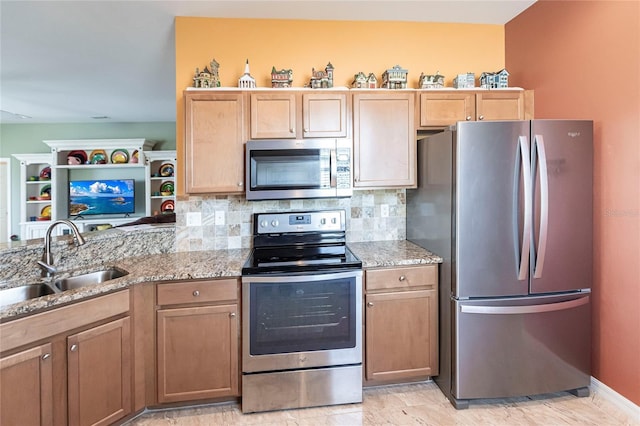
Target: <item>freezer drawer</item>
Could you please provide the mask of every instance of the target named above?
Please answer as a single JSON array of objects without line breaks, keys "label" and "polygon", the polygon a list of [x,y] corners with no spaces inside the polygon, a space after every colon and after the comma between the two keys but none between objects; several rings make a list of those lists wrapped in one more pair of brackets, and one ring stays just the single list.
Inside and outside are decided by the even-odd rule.
[{"label": "freezer drawer", "polygon": [[589,292],[558,296],[546,296],[458,301],[452,300],[454,320],[452,396],[459,400],[482,398],[497,398],[530,395],[576,389],[588,386],[590,378],[590,295]]}]

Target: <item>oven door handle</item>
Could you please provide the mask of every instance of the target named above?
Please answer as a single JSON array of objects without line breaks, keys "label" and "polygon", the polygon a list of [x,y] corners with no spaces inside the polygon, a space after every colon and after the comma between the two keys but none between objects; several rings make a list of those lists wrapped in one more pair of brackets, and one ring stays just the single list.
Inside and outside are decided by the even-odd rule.
[{"label": "oven door handle", "polygon": [[362,277],[362,270],[350,270],[350,271],[330,273],[313,273],[301,275],[285,274],[287,275],[246,275],[242,276],[242,283],[271,283],[294,282],[314,282],[331,280],[335,279],[354,278]]}]

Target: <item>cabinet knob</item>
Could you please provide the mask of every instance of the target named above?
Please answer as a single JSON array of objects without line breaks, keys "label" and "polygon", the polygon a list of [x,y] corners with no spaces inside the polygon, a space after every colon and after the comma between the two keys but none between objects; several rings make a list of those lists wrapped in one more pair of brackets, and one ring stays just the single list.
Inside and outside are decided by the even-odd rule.
[{"label": "cabinet knob", "polygon": [[373,307],[374,305],[374,303],[372,302],[368,302],[367,305],[367,307]]},{"label": "cabinet knob", "polygon": [[484,116],[482,115],[481,114],[478,118],[480,119],[478,120],[484,120]]},{"label": "cabinet knob", "polygon": [[232,318],[235,318],[236,317],[236,313],[234,312],[232,312],[228,315]]},{"label": "cabinet knob", "polygon": [[243,186],[243,182],[238,182],[237,186],[238,184],[238,187],[242,187]]},{"label": "cabinet knob", "polygon": [[467,116],[466,119],[466,121],[470,121],[471,120],[471,116]]},{"label": "cabinet knob", "polygon": [[295,128],[290,128],[290,133],[295,133]]},{"label": "cabinet knob", "polygon": [[78,348],[79,347],[75,344],[73,344],[72,346],[71,344],[70,350],[71,352],[75,352]]},{"label": "cabinet knob", "polygon": [[50,353],[47,353],[43,354],[41,358],[42,360],[46,360],[50,358],[51,357]]},{"label": "cabinet knob", "polygon": [[402,274],[399,278],[399,282],[400,280],[401,282],[406,280],[406,277],[403,275]]},{"label": "cabinet knob", "polygon": [[192,293],[194,297],[198,297],[200,294],[201,293],[197,290],[194,290],[196,291],[192,291],[194,292]]}]

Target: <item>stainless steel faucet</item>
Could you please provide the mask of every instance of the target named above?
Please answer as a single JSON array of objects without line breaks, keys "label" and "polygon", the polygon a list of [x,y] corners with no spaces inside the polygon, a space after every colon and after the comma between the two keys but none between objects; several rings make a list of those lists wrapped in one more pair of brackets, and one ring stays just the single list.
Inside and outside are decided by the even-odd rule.
[{"label": "stainless steel faucet", "polygon": [[49,277],[57,271],[53,264],[53,257],[51,253],[51,234],[53,229],[60,224],[65,224],[70,228],[77,246],[85,244],[85,240],[74,223],[68,220],[56,220],[47,229],[44,240],[44,249],[42,259],[36,263],[42,268],[42,277]]}]

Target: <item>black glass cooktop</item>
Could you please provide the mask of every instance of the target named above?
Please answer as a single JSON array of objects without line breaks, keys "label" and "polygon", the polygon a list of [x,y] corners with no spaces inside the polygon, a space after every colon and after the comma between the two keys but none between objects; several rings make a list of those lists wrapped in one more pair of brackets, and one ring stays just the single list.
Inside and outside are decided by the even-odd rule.
[{"label": "black glass cooktop", "polygon": [[254,248],[250,254],[242,269],[242,275],[282,273],[307,273],[327,271],[333,271],[337,269],[362,269],[362,263],[344,243],[337,245],[311,245],[284,247],[270,247]]}]

